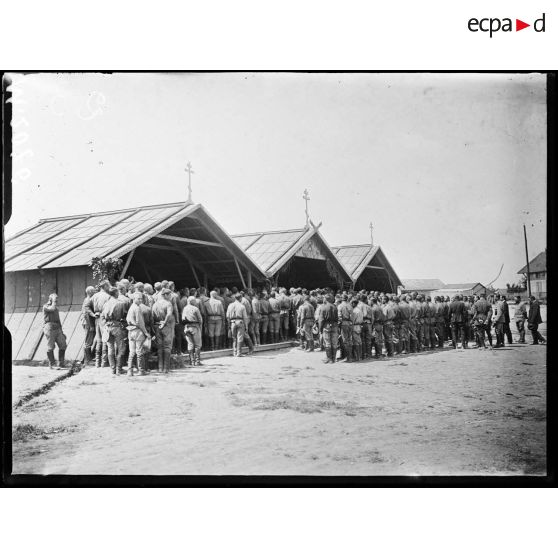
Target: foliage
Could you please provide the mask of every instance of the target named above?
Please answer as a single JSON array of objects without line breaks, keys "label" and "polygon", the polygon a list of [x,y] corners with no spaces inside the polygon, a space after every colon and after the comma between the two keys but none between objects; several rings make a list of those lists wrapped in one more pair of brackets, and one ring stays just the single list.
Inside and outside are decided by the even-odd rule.
[{"label": "foliage", "polygon": [[117,280],[123,268],[123,261],[119,258],[111,258],[109,257],[103,258],[93,257],[89,265],[93,270],[93,277],[97,280],[97,284],[101,283],[104,280],[109,280],[112,284]]}]

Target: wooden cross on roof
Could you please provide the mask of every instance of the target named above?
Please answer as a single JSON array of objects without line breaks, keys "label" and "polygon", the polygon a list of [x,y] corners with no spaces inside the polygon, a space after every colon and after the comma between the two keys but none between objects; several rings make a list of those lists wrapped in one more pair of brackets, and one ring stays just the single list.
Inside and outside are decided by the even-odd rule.
[{"label": "wooden cross on roof", "polygon": [[373,224],[374,223],[370,222],[369,227],[371,232],[370,233],[371,246],[374,246],[373,235],[373,228],[374,230]]},{"label": "wooden cross on roof", "polygon": [[305,206],[306,222],[306,226],[308,226],[310,220],[309,216],[308,205],[308,201],[310,200],[309,193],[307,189],[305,189],[302,197],[305,201]]},{"label": "wooden cross on roof", "polygon": [[188,160],[185,170],[188,174],[188,203],[193,203],[192,198],[191,176],[191,174],[194,174],[191,163]]}]

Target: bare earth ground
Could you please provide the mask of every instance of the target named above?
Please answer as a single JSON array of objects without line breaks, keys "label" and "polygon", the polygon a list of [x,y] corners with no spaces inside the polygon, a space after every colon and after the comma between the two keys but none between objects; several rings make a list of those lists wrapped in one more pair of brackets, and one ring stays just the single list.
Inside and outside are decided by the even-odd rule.
[{"label": "bare earth ground", "polygon": [[[114,377],[108,369],[88,368],[54,386],[50,391],[13,410],[13,473],[58,474],[120,474],[383,475],[546,474],[546,350],[545,346],[513,345],[500,350],[447,350],[356,364],[323,365],[323,353],[305,353],[295,348],[238,359],[227,357],[207,361],[205,366],[172,372],[168,377],[154,373],[144,377]],[[17,378],[45,369],[14,367],[14,404],[23,385]]]}]

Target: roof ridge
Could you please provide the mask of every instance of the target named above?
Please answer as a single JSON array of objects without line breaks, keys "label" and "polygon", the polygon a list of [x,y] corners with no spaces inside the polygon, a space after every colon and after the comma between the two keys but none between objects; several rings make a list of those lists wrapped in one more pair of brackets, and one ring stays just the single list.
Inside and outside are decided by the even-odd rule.
[{"label": "roof ridge", "polygon": [[270,234],[277,234],[291,232],[301,232],[306,230],[304,226],[300,228],[294,229],[279,230],[267,231],[244,233],[231,234],[230,236],[234,238],[234,237],[249,236],[261,235]]},{"label": "roof ridge", "polygon": [[148,209],[160,208],[178,206],[183,205],[187,205],[188,202],[170,202],[172,203],[167,203],[147,205],[129,208],[124,208],[113,210],[81,214],[63,216],[40,219],[38,223],[42,223],[47,222],[89,217],[127,212]]}]

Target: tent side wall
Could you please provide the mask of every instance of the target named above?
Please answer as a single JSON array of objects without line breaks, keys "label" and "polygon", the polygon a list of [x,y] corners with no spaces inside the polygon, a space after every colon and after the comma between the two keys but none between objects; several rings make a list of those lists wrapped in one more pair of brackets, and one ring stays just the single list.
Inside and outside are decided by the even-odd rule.
[{"label": "tent side wall", "polygon": [[66,336],[68,345],[66,356],[68,360],[81,359],[84,336],[80,321],[81,307],[85,294],[85,286],[94,284],[91,269],[85,266],[54,269],[7,272],[5,276],[5,325],[11,336],[12,360],[18,362],[33,361],[43,361],[46,357],[46,341],[43,334],[43,316],[42,307],[47,302],[49,294],[57,292],[63,331]]}]

